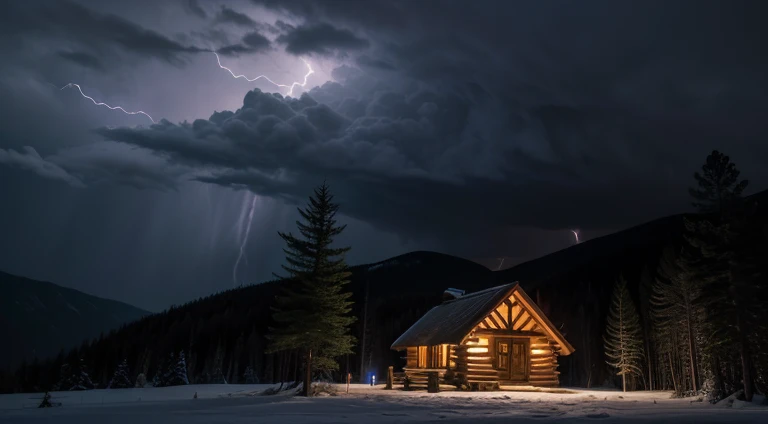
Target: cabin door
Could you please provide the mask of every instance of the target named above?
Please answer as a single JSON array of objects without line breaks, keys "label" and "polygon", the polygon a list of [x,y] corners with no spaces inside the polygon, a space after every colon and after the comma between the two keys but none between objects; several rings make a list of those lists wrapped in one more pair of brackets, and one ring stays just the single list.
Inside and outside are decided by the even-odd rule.
[{"label": "cabin door", "polygon": [[525,381],[527,378],[527,365],[528,361],[527,352],[528,352],[526,340],[507,338],[497,338],[495,345],[495,367],[499,372],[499,378],[503,380],[520,381]]}]

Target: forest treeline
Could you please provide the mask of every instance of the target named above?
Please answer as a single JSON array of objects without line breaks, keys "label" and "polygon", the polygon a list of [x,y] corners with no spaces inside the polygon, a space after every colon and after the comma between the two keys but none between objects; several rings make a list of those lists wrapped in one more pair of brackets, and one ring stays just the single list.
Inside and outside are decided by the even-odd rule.
[{"label": "forest treeline", "polygon": [[680,396],[703,394],[713,402],[742,389],[745,400],[750,401],[756,389],[766,394],[768,370],[768,228],[755,203],[743,201],[742,193],[747,184],[729,157],[714,150],[708,157],[700,172],[695,173],[696,186],[689,191],[700,215],[684,218],[683,237],[679,245],[664,248],[654,276],[645,275],[638,284],[639,313],[635,300],[630,294],[623,276],[618,279],[613,292],[604,337],[606,362],[620,376],[626,391],[627,379],[631,388],[670,389]]},{"label": "forest treeline", "polygon": [[[390,343],[433,306],[439,303],[443,289],[454,286],[470,292],[518,280],[576,349],[574,354],[560,359],[562,385],[590,387],[608,384],[633,390],[672,390],[678,395],[704,394],[715,400],[739,390],[765,392],[768,368],[766,318],[766,246],[767,236],[765,207],[741,197],[744,186],[733,163],[724,155],[714,151],[694,182],[691,194],[699,213],[661,219],[646,225],[590,241],[505,271],[493,272],[472,262],[436,253],[415,252],[377,264],[350,267],[351,316],[357,319],[350,327],[355,340],[351,352],[334,359],[339,367],[317,372],[316,377],[341,381],[348,371],[359,382],[372,373],[382,375],[388,365],[403,366],[402,354],[389,350]],[[184,354],[188,383],[227,383],[301,381],[303,359],[298,348],[271,353],[267,336],[275,325],[272,308],[290,280],[276,280],[216,294],[142,319],[50,359],[28,361],[15,372],[0,375],[0,388],[4,391],[43,391],[62,386],[63,370],[84,369],[95,387],[108,387],[119,367],[134,383],[140,376],[149,382],[169,372],[171,355]],[[621,356],[612,340],[618,333],[633,338],[632,351]],[[634,315],[636,319],[620,320],[633,325],[616,328],[616,317]],[[615,310],[617,298],[634,310]]]},{"label": "forest treeline", "polygon": [[[301,378],[301,359],[295,350],[267,354],[269,327],[273,325],[271,309],[287,281],[276,280],[221,292],[141,319],[93,340],[85,341],[77,348],[62,352],[54,358],[29,360],[12,373],[0,374],[0,390],[5,392],[42,391],[63,388],[60,380],[68,378],[62,370],[83,368],[96,388],[104,388],[108,386],[118,366],[125,360],[132,381],[142,374],[150,386],[156,375],[167,372],[169,358],[182,352],[186,355],[187,378],[191,384],[295,381]],[[399,363],[400,354],[389,349],[391,342],[430,308],[440,301],[444,289],[449,286],[461,286],[473,291],[492,286],[495,282],[493,272],[473,262],[432,252],[415,252],[374,264],[351,267],[349,288],[353,302],[351,314],[359,319],[350,327],[357,340],[353,353],[337,359],[340,368],[336,371],[322,373],[321,378],[341,380],[344,373],[351,372],[355,381],[359,381],[370,372],[381,376],[387,366]]]}]

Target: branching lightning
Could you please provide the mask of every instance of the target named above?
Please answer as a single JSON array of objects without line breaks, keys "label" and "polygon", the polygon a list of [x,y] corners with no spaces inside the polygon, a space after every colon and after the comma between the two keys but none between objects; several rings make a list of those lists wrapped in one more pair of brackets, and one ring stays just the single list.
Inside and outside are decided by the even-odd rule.
[{"label": "branching lightning", "polygon": [[[250,231],[254,213],[257,197],[254,193],[253,196],[250,207],[248,215],[248,222],[245,231],[244,237],[243,237],[240,245],[239,254],[235,263],[233,267],[233,282],[234,286],[238,286],[237,275],[237,270],[239,266],[241,260],[244,258],[245,250]],[[247,264],[247,257],[246,262]]]},{"label": "branching lightning", "polygon": [[309,62],[302,58],[301,60],[304,62],[308,69],[308,71],[304,78],[302,83],[294,82],[289,85],[276,83],[268,77],[264,75],[260,75],[254,78],[248,78],[247,76],[240,74],[236,74],[229,68],[222,65],[219,55],[215,52],[212,53],[216,56],[218,66],[222,69],[227,70],[235,79],[242,78],[249,82],[253,82],[260,79],[263,79],[276,86],[282,88],[288,88],[287,95],[292,96],[294,88],[298,86],[301,87],[305,87],[309,76],[313,74],[314,72]]},{"label": "branching lightning", "polygon": [[575,236],[575,240],[576,244],[578,244],[580,243],[579,234],[579,230],[570,230],[573,234]]},{"label": "branching lightning", "polygon": [[112,110],[119,110],[126,114],[131,115],[136,115],[140,114],[145,116],[150,119],[153,123],[157,123],[149,114],[145,112],[140,110],[135,112],[126,110],[120,106],[112,106],[102,102],[98,102],[94,99],[83,92],[80,85],[74,83],[70,83],[59,89],[62,90],[69,88],[76,88],[81,95],[83,97],[92,101],[94,105],[107,107]]}]

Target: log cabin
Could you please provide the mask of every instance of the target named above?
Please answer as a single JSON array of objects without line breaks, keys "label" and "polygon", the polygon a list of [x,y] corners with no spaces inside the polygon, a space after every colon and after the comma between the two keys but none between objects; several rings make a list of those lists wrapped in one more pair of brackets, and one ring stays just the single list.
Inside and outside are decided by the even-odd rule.
[{"label": "log cabin", "polygon": [[474,390],[502,389],[506,386],[528,385],[546,387],[559,386],[558,357],[571,354],[574,350],[572,346],[517,283],[511,283],[468,294],[454,289],[446,290],[443,303],[431,309],[392,344],[391,349],[406,352],[405,381],[417,384],[425,382],[427,374],[436,372],[441,383]]}]

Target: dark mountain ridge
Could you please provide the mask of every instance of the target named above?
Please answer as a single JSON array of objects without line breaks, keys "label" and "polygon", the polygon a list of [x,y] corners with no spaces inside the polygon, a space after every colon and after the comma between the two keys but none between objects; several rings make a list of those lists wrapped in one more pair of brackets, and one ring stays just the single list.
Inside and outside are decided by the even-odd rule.
[{"label": "dark mountain ridge", "polygon": [[149,314],[148,312],[125,303],[90,295],[73,289],[62,287],[52,283],[39,281],[0,272],[0,339],[5,341],[7,347],[0,350],[0,369],[15,367],[24,360],[30,360],[36,357],[43,359],[56,355],[61,349],[69,349],[80,344],[83,340],[89,340]]}]

